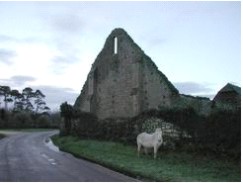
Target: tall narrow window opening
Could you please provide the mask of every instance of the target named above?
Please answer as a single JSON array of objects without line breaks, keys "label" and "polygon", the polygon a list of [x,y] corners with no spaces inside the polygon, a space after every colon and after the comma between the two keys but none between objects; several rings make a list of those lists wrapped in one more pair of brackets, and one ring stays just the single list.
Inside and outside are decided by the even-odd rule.
[{"label": "tall narrow window opening", "polygon": [[116,36],[114,39],[114,54],[117,54],[118,52],[118,38]]}]

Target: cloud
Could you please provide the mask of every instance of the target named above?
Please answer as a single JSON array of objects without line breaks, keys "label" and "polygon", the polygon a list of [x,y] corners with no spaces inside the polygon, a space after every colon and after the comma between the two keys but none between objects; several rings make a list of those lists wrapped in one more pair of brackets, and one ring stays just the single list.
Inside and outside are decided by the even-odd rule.
[{"label": "cloud", "polygon": [[11,80],[15,85],[20,86],[25,85],[26,82],[31,82],[36,80],[36,78],[30,76],[16,75],[17,76],[13,76],[10,78],[10,82]]},{"label": "cloud", "polygon": [[52,65],[50,69],[56,74],[63,74],[67,68],[75,63],[76,63],[81,60],[79,58],[74,55],[76,54],[71,55],[70,56],[67,52],[66,55],[58,56],[54,56],[52,60],[51,59],[52,64],[51,62]]},{"label": "cloud", "polygon": [[176,85],[174,86],[181,92],[179,93],[188,94],[201,94],[201,93],[205,94],[209,94],[214,91],[211,87],[210,89],[210,85],[206,84],[204,84],[193,82],[176,82],[172,84]]},{"label": "cloud", "polygon": [[31,37],[21,38],[17,38],[12,36],[4,35],[0,34],[0,43],[33,43],[40,42],[44,42],[43,38],[41,39],[37,37]]},{"label": "cloud", "polygon": [[[51,60],[50,66],[51,64],[50,70],[55,74],[63,74],[68,67],[75,63],[80,61],[81,43],[84,35],[84,28],[87,23],[81,17],[80,13],[77,13],[77,10],[72,9],[71,11],[68,7],[63,7],[60,9],[58,8],[53,11],[46,12],[48,13],[40,17],[45,24],[44,28],[49,32],[49,42],[51,42],[52,46],[55,50],[55,54]],[[49,10],[53,10],[51,7]]]},{"label": "cloud", "polygon": [[26,83],[31,82],[36,80],[36,78],[29,76],[19,75],[15,75],[17,76],[12,76],[11,78],[7,79],[0,79],[0,85],[6,85],[12,87],[25,87],[26,85]]},{"label": "cloud", "polygon": [[159,38],[159,35],[158,37],[154,37],[154,36],[149,38],[147,37],[148,38],[143,38],[147,43],[148,47],[153,48],[158,46],[159,47],[164,44],[168,42],[169,41],[165,38]]},{"label": "cloud", "polygon": [[12,37],[4,35],[0,35],[0,42],[7,42],[11,41],[15,41],[17,40]]},{"label": "cloud", "polygon": [[55,16],[51,19],[50,24],[53,29],[57,31],[60,31],[64,33],[77,33],[83,30],[84,23],[80,17],[76,14],[74,14],[70,12],[70,14],[60,15]]},{"label": "cloud", "polygon": [[75,55],[71,55],[67,54],[68,55],[56,56],[51,60],[56,64],[70,64],[74,63],[78,61],[78,59]]},{"label": "cloud", "polygon": [[6,49],[0,49],[0,62],[7,64],[12,64],[12,58],[16,56],[17,55],[15,51]]},{"label": "cloud", "polygon": [[55,5],[53,8],[49,9],[49,10],[45,15],[41,14],[40,19],[43,23],[44,27],[42,28],[47,28],[47,31],[49,31],[53,37],[57,37],[63,40],[67,41],[71,39],[76,38],[76,35],[81,35],[81,34],[84,30],[89,22],[82,17],[81,16],[81,10],[79,9],[70,8],[70,6],[65,7],[63,6],[58,8],[57,9]]},{"label": "cloud", "polygon": [[61,87],[49,86],[41,85],[39,86],[31,86],[32,89],[36,90],[38,89],[42,91],[42,92],[46,97],[45,99],[47,106],[51,108],[51,110],[59,110],[60,105],[64,102],[66,101],[72,105],[73,105],[75,101],[79,94],[74,92],[74,90],[70,88]]}]

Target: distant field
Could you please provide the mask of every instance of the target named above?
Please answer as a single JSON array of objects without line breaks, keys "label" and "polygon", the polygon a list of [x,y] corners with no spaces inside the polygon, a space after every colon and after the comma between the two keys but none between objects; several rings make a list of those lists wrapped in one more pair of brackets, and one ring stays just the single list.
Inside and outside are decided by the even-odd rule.
[{"label": "distant field", "polygon": [[9,129],[0,129],[0,133],[3,132],[1,133],[8,132],[32,132],[47,131],[53,130],[55,129],[45,128],[22,128],[24,129],[20,128],[13,128]]},{"label": "distant field", "polygon": [[161,152],[158,159],[154,160],[151,156],[147,156],[143,155],[138,159],[135,146],[127,146],[120,143],[110,142],[104,142],[92,140],[80,140],[74,137],[65,137],[53,136],[52,138],[54,143],[62,150],[74,154],[75,156],[84,158],[98,163],[108,167],[140,179],[142,180],[157,181],[177,181],[192,182],[201,181],[224,182],[234,181],[235,182],[241,181],[241,172],[240,163],[236,163],[226,160],[221,160],[210,157],[182,152]]},{"label": "distant field", "polygon": [[27,129],[0,129],[0,139],[6,136],[7,135],[12,135],[23,132],[36,132],[49,131],[54,129],[35,128],[37,129],[29,128]]}]

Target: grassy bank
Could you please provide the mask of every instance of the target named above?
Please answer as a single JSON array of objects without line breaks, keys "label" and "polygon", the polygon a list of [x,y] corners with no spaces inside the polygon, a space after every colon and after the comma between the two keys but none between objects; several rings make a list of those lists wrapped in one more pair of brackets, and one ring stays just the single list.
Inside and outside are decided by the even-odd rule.
[{"label": "grassy bank", "polygon": [[71,153],[79,157],[85,158],[103,165],[138,178],[146,178],[146,180],[155,181],[211,181],[215,182],[218,181],[222,182],[237,181],[241,181],[240,163],[238,164],[225,160],[220,160],[209,157],[205,157],[200,155],[190,154],[183,152],[160,152],[158,160],[153,160],[152,156],[146,156],[144,155],[138,158],[136,152],[136,147],[113,142],[104,142],[92,140],[80,140],[74,137],[65,137],[53,136],[53,142],[62,150]]}]

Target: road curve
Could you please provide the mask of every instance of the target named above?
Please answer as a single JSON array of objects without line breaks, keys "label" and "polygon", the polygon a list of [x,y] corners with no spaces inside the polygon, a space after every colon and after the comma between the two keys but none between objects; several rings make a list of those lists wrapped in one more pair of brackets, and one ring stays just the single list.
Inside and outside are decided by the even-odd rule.
[{"label": "road curve", "polygon": [[50,136],[58,132],[56,131],[51,131],[47,132],[22,132],[14,134],[11,134],[1,140],[0,141],[0,181],[25,182],[47,182],[85,182],[90,181],[101,182],[133,182],[137,180],[113,171],[96,164],[80,159],[78,159],[67,153],[50,148],[47,142]]}]

